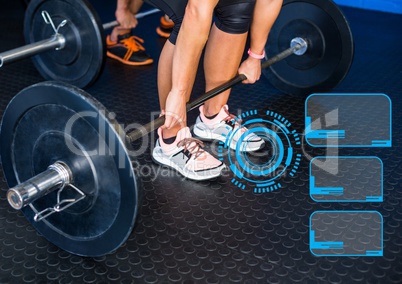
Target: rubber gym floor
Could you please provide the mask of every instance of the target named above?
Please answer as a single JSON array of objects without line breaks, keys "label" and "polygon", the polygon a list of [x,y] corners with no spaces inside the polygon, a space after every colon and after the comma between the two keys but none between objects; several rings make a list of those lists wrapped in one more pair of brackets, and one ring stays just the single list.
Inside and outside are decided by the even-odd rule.
[{"label": "rubber gym floor", "polygon": [[[149,150],[137,156],[136,165],[140,167],[144,193],[140,215],[133,231],[126,242],[114,252],[105,256],[93,258],[75,256],[56,247],[35,231],[21,213],[12,209],[6,201],[7,184],[1,171],[0,176],[0,283],[241,283],[402,283],[402,164],[401,107],[402,86],[401,15],[341,7],[351,26],[355,42],[354,61],[346,78],[331,93],[385,93],[392,100],[392,147],[341,149],[340,154],[350,156],[377,156],[383,161],[383,202],[320,203],[311,199],[309,193],[309,156],[325,155],[324,150],[305,146],[299,169],[293,177],[287,176],[282,179],[282,188],[268,193],[256,194],[248,187],[243,190],[231,182],[234,176],[230,171],[223,177],[211,181],[195,182],[184,180],[172,172],[164,170],[164,175],[157,172],[160,168],[152,162]],[[99,81],[85,90],[116,114],[120,124],[147,123],[158,110],[156,75],[158,56],[165,41],[155,34],[160,14],[143,18],[134,33],[145,40],[144,45],[155,61],[153,65],[142,67],[128,67],[108,59]],[[309,250],[309,219],[312,212],[329,210],[376,210],[383,216],[383,256],[315,256]],[[304,106],[307,96],[298,96],[282,93],[271,86],[265,77],[253,85],[238,85],[233,89],[229,104],[233,112],[257,109],[270,110],[285,116],[300,134],[304,129]],[[0,116],[14,95],[24,88],[44,80],[35,69],[29,58],[0,68]],[[23,33],[24,6],[22,1],[9,1],[0,11],[0,50],[4,51],[24,44]],[[113,20],[114,2],[95,5],[104,23]],[[203,77],[200,67],[192,96],[194,99],[203,93]],[[196,111],[189,113],[189,121],[195,121]],[[216,148],[217,144],[208,144],[207,149]],[[153,144],[154,135],[150,135]]]}]

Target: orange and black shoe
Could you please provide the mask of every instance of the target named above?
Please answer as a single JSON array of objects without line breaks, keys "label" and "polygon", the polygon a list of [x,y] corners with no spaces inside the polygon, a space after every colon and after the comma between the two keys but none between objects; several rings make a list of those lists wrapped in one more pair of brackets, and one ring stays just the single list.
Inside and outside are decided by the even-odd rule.
[{"label": "orange and black shoe", "polygon": [[174,22],[165,18],[165,16],[162,16],[160,20],[160,24],[159,27],[157,27],[156,31],[159,36],[166,38],[168,38],[173,30],[174,24]]},{"label": "orange and black shoe", "polygon": [[110,35],[108,35],[106,40],[107,48],[107,56],[111,58],[115,59],[125,64],[134,66],[147,65],[152,64],[153,60],[142,45],[144,41],[140,38],[127,33],[128,34],[120,35],[118,36],[118,40],[114,42],[110,40]]}]

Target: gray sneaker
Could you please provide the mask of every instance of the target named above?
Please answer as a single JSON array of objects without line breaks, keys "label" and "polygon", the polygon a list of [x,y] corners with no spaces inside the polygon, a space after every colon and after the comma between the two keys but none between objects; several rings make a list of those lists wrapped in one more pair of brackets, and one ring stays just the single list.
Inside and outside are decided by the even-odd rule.
[{"label": "gray sneaker", "polygon": [[[223,142],[230,141],[230,148],[235,150],[237,146],[239,146],[241,151],[248,152],[260,150],[264,145],[264,140],[252,133],[245,136],[242,141],[239,141],[242,136],[247,130],[247,128],[240,125],[235,119],[234,115],[229,113],[227,104],[221,108],[221,109],[218,115],[212,119],[207,119],[203,113],[203,106],[199,107],[200,114],[197,118],[193,131],[198,138],[205,140],[218,140]],[[240,145],[237,144],[240,142]]]},{"label": "gray sneaker", "polygon": [[194,180],[205,180],[214,178],[220,176],[222,171],[226,166],[220,161],[207,152],[203,150],[203,143],[197,139],[192,138],[191,133],[188,127],[182,129],[177,133],[176,140],[171,144],[165,144],[161,138],[162,136],[162,131],[160,127],[158,130],[159,138],[152,153],[152,157],[154,161],[160,164],[165,165],[174,169],[187,178]]}]

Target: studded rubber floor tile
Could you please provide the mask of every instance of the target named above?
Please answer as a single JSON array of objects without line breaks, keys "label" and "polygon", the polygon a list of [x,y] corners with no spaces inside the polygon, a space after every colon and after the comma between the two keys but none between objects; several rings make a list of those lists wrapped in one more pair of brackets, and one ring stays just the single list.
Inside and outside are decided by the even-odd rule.
[{"label": "studded rubber floor tile", "polygon": [[[140,216],[133,231],[124,245],[111,254],[93,259],[72,255],[56,247],[35,231],[21,213],[10,208],[5,197],[7,186],[4,176],[0,173],[0,283],[402,283],[402,186],[402,135],[399,123],[402,119],[402,54],[398,46],[402,16],[345,8],[344,12],[350,23],[355,41],[355,59],[347,77],[333,92],[367,93],[378,92],[387,94],[392,99],[393,115],[393,148],[373,148],[339,149],[339,156],[377,156],[384,163],[384,201],[367,203],[317,203],[309,197],[309,164],[311,157],[328,155],[327,149],[311,148],[304,143],[300,146],[303,156],[298,171],[293,177],[287,176],[281,179],[282,188],[270,193],[256,194],[249,188],[242,190],[232,183],[233,173],[229,171],[222,177],[210,181],[196,182],[184,180],[175,173],[153,164],[149,150],[139,154],[133,162],[136,174],[142,177],[144,193]],[[383,231],[384,256],[379,257],[316,257],[309,250],[309,217],[314,211],[373,210],[380,212],[384,218]],[[157,64],[141,67],[127,67],[109,58],[100,79],[86,90],[113,112],[121,124],[127,125],[133,122],[146,123],[157,115],[158,107],[156,80]],[[235,113],[257,109],[274,111],[286,117],[299,134],[304,130],[304,104],[306,97],[283,94],[273,88],[264,77],[257,84],[236,86],[229,101],[231,111]],[[0,69],[0,117],[11,98],[23,88],[43,80],[33,66],[31,60],[27,59]],[[0,30],[1,51],[23,44],[22,30],[23,12],[22,2],[15,2],[1,11]],[[146,40],[144,44],[156,63],[164,40],[154,34],[160,15],[154,15],[141,20],[137,33]],[[203,79],[201,69],[194,88],[193,99],[203,93]],[[100,8],[100,16],[109,15],[103,22],[111,20],[109,13],[114,10],[114,3]],[[216,142],[205,146],[213,152],[220,148]],[[195,110],[189,114],[189,121],[195,121],[197,114]],[[151,146],[156,136],[152,134],[148,136]],[[136,142],[133,147],[140,147],[140,142]]]}]

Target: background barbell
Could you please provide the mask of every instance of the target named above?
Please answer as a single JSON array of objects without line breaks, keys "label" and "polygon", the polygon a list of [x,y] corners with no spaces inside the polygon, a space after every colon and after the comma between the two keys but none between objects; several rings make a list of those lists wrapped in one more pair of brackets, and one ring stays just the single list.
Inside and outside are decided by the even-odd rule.
[{"label": "background barbell", "polygon": [[[99,17],[90,3],[85,0],[31,0],[25,13],[24,28],[24,34],[27,45],[0,53],[0,67],[7,64],[33,56],[33,61],[38,71],[45,79],[63,81],[84,88],[94,83],[102,71],[106,56],[106,52],[104,30],[112,28],[120,24],[116,21],[101,24]],[[158,9],[152,9],[139,13],[135,17],[139,19],[160,12]]]},{"label": "background barbell", "polygon": [[[33,0],[29,4],[25,14],[24,29],[25,40],[29,45],[9,51],[0,54],[0,65],[34,55],[33,60],[35,66],[39,72],[45,79],[63,81],[84,88],[92,84],[96,81],[103,69],[106,56],[106,50],[103,30],[118,25],[117,21],[101,24],[98,15],[90,3],[86,0]],[[350,29],[344,16],[331,0],[285,0],[279,16],[272,29],[268,41],[266,50],[268,59],[288,47],[288,37],[295,38],[299,35],[302,39],[308,35],[310,48],[307,54],[301,58],[292,58],[266,69],[263,73],[274,87],[286,93],[301,94],[307,94],[319,90],[328,90],[334,87],[342,80],[349,69],[353,58],[354,49]],[[46,11],[56,27],[63,21],[68,21],[60,30],[58,34],[51,25],[45,23],[41,14]],[[138,19],[159,12],[158,8],[137,14]],[[319,22],[319,19],[326,19],[328,11],[333,18],[332,22]],[[323,33],[328,35],[325,39],[321,38]],[[304,14],[303,19],[299,18],[300,13]]]}]

